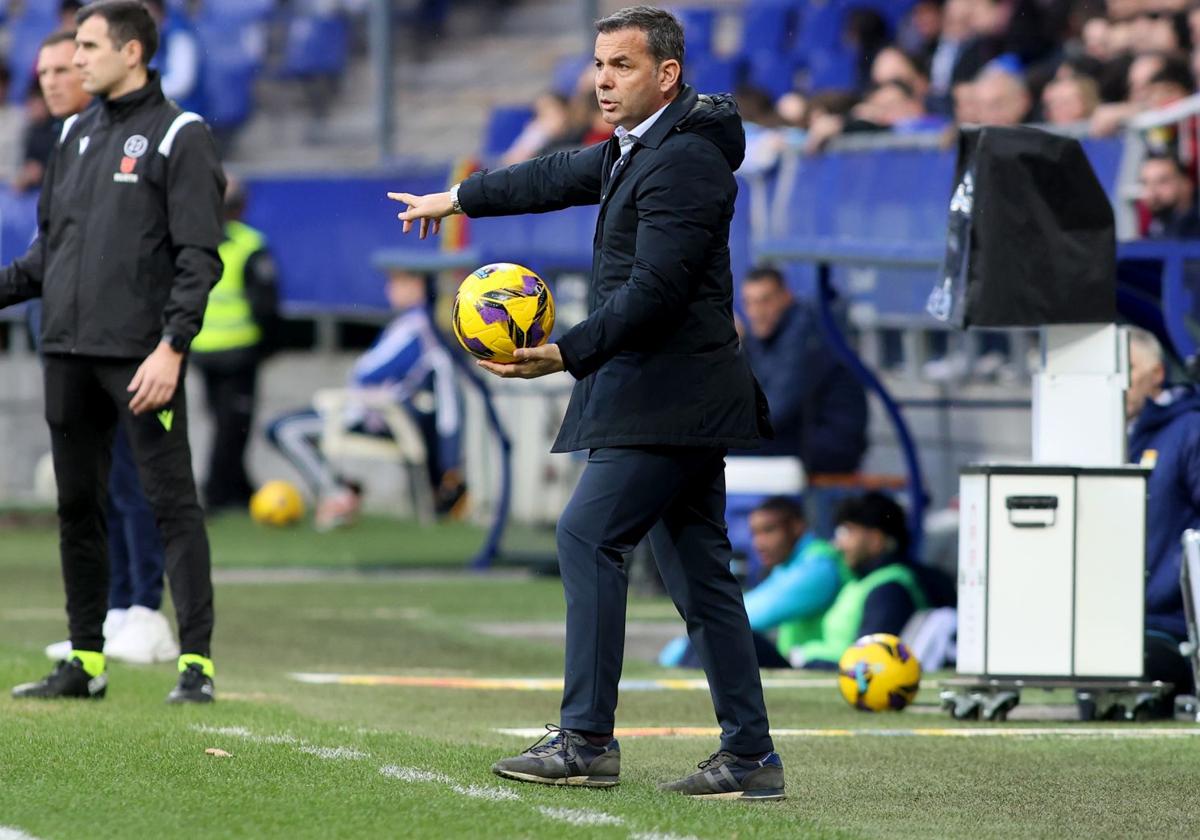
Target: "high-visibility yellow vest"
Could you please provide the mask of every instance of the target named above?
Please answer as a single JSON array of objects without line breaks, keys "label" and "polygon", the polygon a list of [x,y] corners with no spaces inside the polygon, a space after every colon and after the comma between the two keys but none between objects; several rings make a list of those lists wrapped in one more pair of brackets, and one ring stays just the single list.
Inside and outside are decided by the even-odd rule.
[{"label": "high-visibility yellow vest", "polygon": [[196,352],[214,352],[256,346],[262,339],[262,330],[254,320],[250,303],[245,293],[245,268],[250,257],[265,246],[265,237],[258,231],[240,222],[230,220],[225,227],[226,239],[219,247],[219,253],[224,265],[222,277],[210,292],[201,329],[191,343],[191,349]]}]

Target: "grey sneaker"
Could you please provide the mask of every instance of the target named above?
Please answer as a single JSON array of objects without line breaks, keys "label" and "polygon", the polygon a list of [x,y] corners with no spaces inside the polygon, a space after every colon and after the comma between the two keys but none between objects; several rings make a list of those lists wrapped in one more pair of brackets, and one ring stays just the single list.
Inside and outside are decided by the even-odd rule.
[{"label": "grey sneaker", "polygon": [[508,779],[545,784],[593,787],[611,787],[619,784],[620,754],[618,742],[614,739],[602,747],[593,746],[581,734],[547,724],[548,734],[519,755],[496,762],[492,767],[493,773]]},{"label": "grey sneaker", "polygon": [[781,759],[777,753],[772,752],[760,760],[744,759],[725,751],[720,751],[698,765],[698,771],[679,780],[660,785],[660,790],[676,792],[698,798],[746,799],[760,801],[785,799],[783,767]]}]

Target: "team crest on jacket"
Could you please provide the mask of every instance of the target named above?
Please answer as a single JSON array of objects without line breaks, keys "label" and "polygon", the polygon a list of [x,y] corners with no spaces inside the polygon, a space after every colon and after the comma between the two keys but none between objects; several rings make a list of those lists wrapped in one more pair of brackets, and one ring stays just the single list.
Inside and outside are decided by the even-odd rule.
[{"label": "team crest on jacket", "polygon": [[144,155],[148,148],[149,142],[145,136],[138,134],[130,136],[126,141],[123,148],[124,154],[120,164],[120,171],[113,176],[114,182],[125,183],[137,183],[140,177],[134,172],[140,157]]},{"label": "team crest on jacket", "polygon": [[124,144],[124,156],[136,159],[144,155],[148,148],[150,142],[144,135],[136,134],[129,137]]}]

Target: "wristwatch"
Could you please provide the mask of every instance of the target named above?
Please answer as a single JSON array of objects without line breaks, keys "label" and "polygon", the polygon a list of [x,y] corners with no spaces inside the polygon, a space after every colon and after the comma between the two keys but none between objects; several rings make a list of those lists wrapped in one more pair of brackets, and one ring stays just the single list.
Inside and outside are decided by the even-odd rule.
[{"label": "wristwatch", "polygon": [[173,350],[178,353],[184,353],[188,348],[189,342],[181,336],[171,333],[163,333],[161,341],[167,344]]},{"label": "wristwatch", "polygon": [[461,184],[461,182],[452,186],[449,191],[449,196],[451,201],[453,214],[462,214],[463,210],[459,200],[459,191]]}]

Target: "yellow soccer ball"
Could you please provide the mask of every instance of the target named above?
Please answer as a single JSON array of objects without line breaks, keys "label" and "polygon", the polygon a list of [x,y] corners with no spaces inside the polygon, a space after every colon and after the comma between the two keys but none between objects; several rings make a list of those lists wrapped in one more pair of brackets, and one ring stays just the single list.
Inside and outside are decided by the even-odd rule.
[{"label": "yellow soccer ball", "polygon": [[548,287],[536,273],[522,266],[508,263],[496,263],[480,267],[462,282],[455,298],[452,315],[453,330],[460,344],[473,356],[497,362],[513,362],[515,349],[539,346],[546,342],[554,326],[554,302]]},{"label": "yellow soccer ball", "polygon": [[253,495],[250,501],[250,514],[253,520],[261,524],[278,527],[288,526],[301,520],[305,513],[304,501],[298,489],[290,482],[283,480],[273,480],[265,483]]},{"label": "yellow soccer ball", "polygon": [[914,699],[919,689],[921,667],[916,657],[899,638],[890,634],[878,633],[862,637],[846,650],[839,662],[839,688],[844,699],[856,709],[874,712],[902,710]]}]

